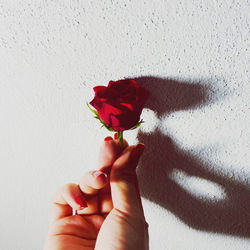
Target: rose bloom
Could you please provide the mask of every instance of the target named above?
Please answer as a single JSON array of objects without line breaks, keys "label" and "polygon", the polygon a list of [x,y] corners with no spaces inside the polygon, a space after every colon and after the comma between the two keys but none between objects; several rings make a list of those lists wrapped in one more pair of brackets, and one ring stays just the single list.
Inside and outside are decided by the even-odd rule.
[{"label": "rose bloom", "polygon": [[147,99],[149,95],[148,91],[138,85],[135,80],[124,79],[126,80],[110,81],[107,87],[103,86],[98,86],[94,87],[95,95],[94,99],[90,103],[96,110],[101,120],[110,128],[116,131],[122,131],[127,130],[132,128],[139,123],[142,110]]}]

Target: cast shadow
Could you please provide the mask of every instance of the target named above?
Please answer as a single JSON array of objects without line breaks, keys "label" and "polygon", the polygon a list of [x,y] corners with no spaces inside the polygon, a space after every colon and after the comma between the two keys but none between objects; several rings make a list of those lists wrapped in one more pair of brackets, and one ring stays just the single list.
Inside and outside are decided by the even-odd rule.
[{"label": "cast shadow", "polygon": [[[140,130],[138,136],[139,141],[149,145],[146,149],[143,157],[138,168],[138,175],[140,182],[140,188],[142,196],[151,201],[154,202],[167,209],[180,218],[186,224],[195,229],[226,234],[244,237],[250,237],[250,214],[249,210],[250,200],[250,191],[243,185],[227,178],[212,171],[200,161],[190,154],[179,148],[171,138],[165,135],[157,128],[153,133],[144,133]],[[136,78],[136,80],[140,85],[150,91],[151,96],[145,107],[151,109],[160,117],[174,111],[190,109],[211,103],[209,87],[210,86],[198,83],[179,82],[173,80],[151,77]],[[193,196],[168,176],[174,169],[181,170],[188,175],[201,178],[222,186],[225,191],[227,198],[223,200],[215,202],[200,199]]]}]

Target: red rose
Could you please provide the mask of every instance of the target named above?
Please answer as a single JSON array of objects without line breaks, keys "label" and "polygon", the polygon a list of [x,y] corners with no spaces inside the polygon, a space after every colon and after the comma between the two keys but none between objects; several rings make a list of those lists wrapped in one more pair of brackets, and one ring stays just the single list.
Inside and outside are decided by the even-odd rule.
[{"label": "red rose", "polygon": [[127,130],[133,127],[138,124],[140,120],[140,116],[144,105],[149,95],[148,91],[138,85],[135,80],[120,80],[118,81],[110,81],[107,87],[103,86],[98,86],[94,87],[95,95],[94,99],[90,103],[97,111],[99,116],[104,123],[110,128],[116,131],[122,131]]}]

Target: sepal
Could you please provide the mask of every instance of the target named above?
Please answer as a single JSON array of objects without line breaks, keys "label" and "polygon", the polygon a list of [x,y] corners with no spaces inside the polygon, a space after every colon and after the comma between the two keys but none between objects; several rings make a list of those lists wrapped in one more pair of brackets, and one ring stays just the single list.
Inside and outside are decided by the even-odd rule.
[{"label": "sepal", "polygon": [[95,109],[93,109],[90,107],[88,102],[86,102],[87,107],[92,111],[90,112],[93,112],[95,116],[94,117],[94,118],[99,120],[100,121],[102,125],[101,127],[105,127],[108,131],[114,132],[118,132],[116,131],[110,127],[108,127],[106,123],[101,119],[98,113]]},{"label": "sepal", "polygon": [[135,126],[130,129],[131,130],[133,130],[140,127],[142,123],[144,123],[143,119],[142,121],[141,119]]}]

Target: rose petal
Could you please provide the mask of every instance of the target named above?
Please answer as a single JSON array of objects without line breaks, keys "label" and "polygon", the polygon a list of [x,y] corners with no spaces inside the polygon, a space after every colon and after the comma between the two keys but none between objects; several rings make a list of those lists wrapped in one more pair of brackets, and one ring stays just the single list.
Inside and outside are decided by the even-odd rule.
[{"label": "rose petal", "polygon": [[107,87],[103,86],[97,86],[92,89],[95,91],[95,95],[99,97],[105,96],[107,91]]},{"label": "rose petal", "polygon": [[98,86],[94,88],[95,92],[95,97],[90,103],[97,111],[101,119],[106,123],[108,127],[112,127],[115,131],[121,131],[129,129],[135,126],[139,122],[141,113],[144,105],[149,95],[148,91],[138,85],[136,81],[131,79],[124,79],[126,80],[112,81],[109,82],[108,87],[102,86]]},{"label": "rose petal", "polygon": [[134,110],[132,104],[126,103],[121,103],[119,104],[127,108],[131,111],[133,111]]}]

